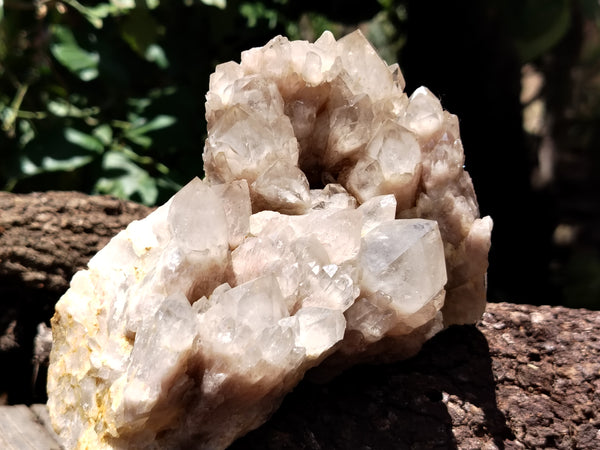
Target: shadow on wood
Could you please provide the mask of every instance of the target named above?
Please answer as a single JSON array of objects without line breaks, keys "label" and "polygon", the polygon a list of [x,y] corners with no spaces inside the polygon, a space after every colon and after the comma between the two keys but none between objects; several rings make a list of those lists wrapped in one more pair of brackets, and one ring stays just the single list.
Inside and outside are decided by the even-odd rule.
[{"label": "shadow on wood", "polygon": [[366,448],[387,449],[432,448],[459,448],[455,435],[461,439],[461,445],[470,438],[477,439],[480,446],[489,441],[502,449],[504,440],[513,438],[506,425],[504,415],[496,405],[495,384],[487,340],[474,326],[454,326],[433,338],[417,356],[407,361],[381,366],[364,365],[348,370],[327,384],[315,384],[305,381],[286,397],[281,407],[266,425],[250,433],[233,445],[232,449],[333,449]]}]

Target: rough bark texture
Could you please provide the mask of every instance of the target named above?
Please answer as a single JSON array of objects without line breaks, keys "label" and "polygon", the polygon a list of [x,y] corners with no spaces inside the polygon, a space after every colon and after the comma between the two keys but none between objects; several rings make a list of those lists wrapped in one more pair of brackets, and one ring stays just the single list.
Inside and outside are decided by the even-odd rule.
[{"label": "rough bark texture", "polygon": [[[428,342],[418,356],[408,361],[388,365],[355,367],[326,384],[302,383],[286,398],[278,412],[266,424],[235,443],[233,449],[336,449],[527,448],[594,449],[600,440],[600,312],[556,307],[491,303],[478,326],[451,327]],[[0,391],[8,402],[25,402],[43,399],[43,380],[37,383],[38,392],[31,389],[32,342],[37,323],[49,320],[54,303],[66,288],[69,279],[109,238],[133,219],[145,216],[150,209],[106,197],[90,197],[72,193],[53,193],[18,195],[0,193],[0,372]]]},{"label": "rough bark texture", "polygon": [[84,268],[90,258],[107,243],[109,239],[133,220],[146,216],[151,211],[147,207],[105,196],[90,196],[73,192],[53,192],[18,195],[0,192],[0,274],[3,290],[9,285],[15,286],[20,290],[29,289],[60,293],[65,291],[72,276],[76,271]]}]

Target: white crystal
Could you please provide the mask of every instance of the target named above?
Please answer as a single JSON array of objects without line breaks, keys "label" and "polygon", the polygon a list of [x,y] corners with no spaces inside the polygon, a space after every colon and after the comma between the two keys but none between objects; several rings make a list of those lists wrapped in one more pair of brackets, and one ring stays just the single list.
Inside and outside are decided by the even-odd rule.
[{"label": "white crystal", "polygon": [[360,262],[362,276],[360,285],[367,294],[382,293],[390,297],[392,306],[400,315],[409,316],[420,310],[441,293],[447,281],[443,246],[436,222],[422,219],[411,219],[385,222],[364,236]]},{"label": "white crystal", "polygon": [[307,357],[314,359],[319,357],[336,343],[342,339],[344,335],[345,325],[346,321],[342,313],[338,310],[316,307],[304,307],[298,311],[296,315],[299,326],[299,332],[297,340],[297,345],[305,348]]},{"label": "white crystal", "polygon": [[178,375],[179,365],[185,364],[186,355],[191,349],[196,333],[196,325],[194,316],[189,302],[185,296],[180,295],[164,299],[154,316],[147,316],[137,331],[126,374],[127,383],[123,392],[123,411],[126,421],[132,421],[143,420],[147,418],[162,394],[162,382],[171,376]]},{"label": "white crystal", "polygon": [[256,209],[265,209],[269,208],[288,214],[301,214],[310,206],[310,197],[309,184],[303,172],[295,165],[286,164],[284,161],[278,160],[258,176],[258,177],[251,186],[255,197],[254,201]]},{"label": "white crystal", "polygon": [[405,119],[407,127],[414,131],[416,135],[425,140],[435,135],[442,129],[444,120],[443,111],[440,101],[426,88],[423,86],[414,91],[410,98],[406,111]]},{"label": "white crystal", "polygon": [[228,227],[222,200],[215,194],[211,188],[200,180],[196,178],[182,189],[173,199],[170,206],[167,220],[169,224],[174,241],[180,246],[191,252],[214,253],[215,257],[224,258],[228,243]]},{"label": "white crystal", "polygon": [[361,236],[364,236],[376,227],[384,222],[394,220],[396,214],[397,204],[395,196],[390,194],[391,195],[384,195],[371,198],[362,204],[358,209],[363,215],[363,225],[361,231]]},{"label": "white crystal", "polygon": [[393,328],[397,321],[395,312],[391,305],[391,298],[382,293],[378,293],[370,297],[381,299],[380,303],[363,298],[358,299],[346,312],[347,326],[348,330],[354,330],[359,332],[364,340],[368,343],[378,342],[386,333]]},{"label": "white crystal", "polygon": [[239,105],[234,105],[226,110],[216,122],[207,139],[204,157],[204,162],[209,181],[227,182],[242,179],[246,179],[250,185],[257,177],[257,173],[265,171],[278,160],[288,161],[290,165],[296,165],[298,160],[298,145],[289,119],[283,115],[273,124],[269,122],[268,114],[255,114]]},{"label": "white crystal", "polygon": [[480,218],[473,186],[465,168],[457,118],[443,110],[439,100],[424,87],[407,96],[400,68],[383,62],[359,30],[337,41],[327,31],[313,44],[276,37],[265,46],[242,52],[241,63],[221,63],[211,77],[206,103],[208,135],[203,156],[206,179],[194,179],[165,204],[144,219],[132,222],[72,278],[71,286],[56,305],[48,381],[48,411],[65,448],[225,448],[239,436],[262,424],[311,367],[328,374],[360,361],[389,361],[414,355],[425,341],[449,324],[476,322],[485,308],[485,277],[492,225],[490,217]]},{"label": "white crystal", "polygon": [[338,209],[353,209],[357,207],[357,200],[352,196],[339,184],[329,184],[323,189],[313,189],[310,191],[311,197],[311,209],[315,210]]},{"label": "white crystal", "polygon": [[213,192],[223,201],[222,207],[223,207],[227,222],[227,233],[230,249],[236,248],[243,240],[248,233],[249,229],[249,218],[252,212],[252,208],[249,196],[249,189],[246,180],[241,180],[226,184],[216,185],[212,187]]},{"label": "white crystal", "polygon": [[368,96],[362,96],[352,99],[350,103],[340,106],[332,111],[329,118],[330,123],[329,128],[329,135],[327,145],[327,149],[324,160],[327,165],[333,166],[340,162],[357,154],[365,148],[369,135],[369,130],[372,125],[373,117],[371,106],[371,102]]},{"label": "white crystal", "polygon": [[374,49],[362,33],[356,32],[347,35],[338,41],[338,50],[344,69],[344,73],[342,77],[355,95],[366,93],[374,101],[384,98],[392,94],[397,87],[391,72],[384,61],[379,57]]}]

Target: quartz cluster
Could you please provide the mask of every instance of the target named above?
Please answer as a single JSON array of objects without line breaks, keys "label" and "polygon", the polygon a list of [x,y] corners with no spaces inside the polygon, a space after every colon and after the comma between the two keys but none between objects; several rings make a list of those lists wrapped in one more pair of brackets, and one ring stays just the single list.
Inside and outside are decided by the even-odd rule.
[{"label": "quartz cluster", "polygon": [[385,64],[359,30],[337,41],[328,31],[313,43],[276,37],[265,46],[242,52],[241,63],[231,62],[219,65],[211,77],[206,106],[208,133],[204,153],[205,180],[195,179],[145,219],[131,223],[73,277],[70,288],[56,305],[48,382],[49,408],[53,424],[66,448],[117,449],[224,448],[240,436],[263,423],[310,368],[330,373],[357,362],[390,360],[412,356],[428,338],[450,324],[474,323],[485,309],[485,277],[492,224],[490,217],[480,218],[472,181],[465,169],[457,118],[443,110],[439,100],[426,88],[418,88],[409,98],[399,66]]}]

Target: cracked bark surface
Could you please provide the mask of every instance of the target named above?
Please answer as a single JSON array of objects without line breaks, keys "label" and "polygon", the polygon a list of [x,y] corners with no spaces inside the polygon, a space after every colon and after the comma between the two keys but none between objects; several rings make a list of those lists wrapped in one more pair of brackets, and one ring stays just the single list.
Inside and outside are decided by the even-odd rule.
[{"label": "cracked bark surface", "polygon": [[23,195],[0,192],[0,274],[3,290],[12,285],[20,290],[29,289],[61,294],[67,289],[69,280],[76,271],[85,267],[87,261],[117,233],[133,220],[146,216],[152,209],[132,202],[127,202],[106,196],[89,196],[74,192],[56,192],[36,193]]},{"label": "cracked bark surface", "polygon": [[[232,449],[405,449],[458,448],[462,449],[525,448],[594,449],[600,440],[600,312],[556,307],[491,303],[477,326],[452,326],[429,341],[415,358],[394,364],[354,367],[325,385],[304,381],[285,399],[281,407],[268,422],[235,443]],[[37,323],[50,320],[54,304],[67,287],[73,273],[83,267],[89,258],[115,234],[132,220],[146,216],[150,208],[106,197],[91,197],[76,193],[51,192],[23,195],[0,193],[0,368],[0,393],[6,403],[44,401],[44,373],[32,391],[31,378],[32,343]]]}]

